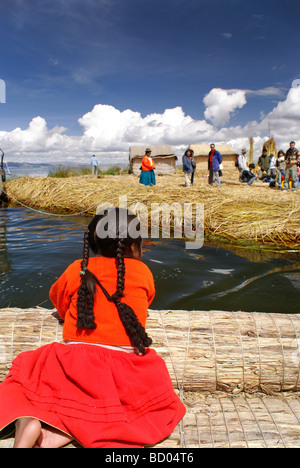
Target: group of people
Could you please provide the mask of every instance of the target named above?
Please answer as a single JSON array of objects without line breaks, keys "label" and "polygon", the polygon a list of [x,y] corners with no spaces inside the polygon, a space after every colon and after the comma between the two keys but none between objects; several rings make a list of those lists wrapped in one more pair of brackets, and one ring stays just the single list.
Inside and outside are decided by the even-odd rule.
[{"label": "group of people", "polygon": [[[222,174],[222,157],[219,151],[215,150],[215,144],[210,144],[210,151],[208,156],[209,184],[211,185],[215,182],[217,187],[221,187],[220,178]],[[155,174],[154,172],[155,166],[154,160],[151,156],[151,148],[146,148],[145,155],[142,161],[140,179],[140,183],[146,186],[156,185]],[[194,176],[196,169],[196,164],[194,156],[194,151],[191,149],[187,149],[184,154],[182,160],[183,166],[183,170],[185,177],[185,184],[187,187],[193,185],[194,181]]]},{"label": "group of people", "polygon": [[264,147],[262,154],[259,158],[257,164],[257,169],[253,163],[248,166],[246,155],[247,151],[244,148],[239,156],[237,166],[240,172],[239,179],[241,182],[245,182],[251,185],[256,180],[261,180],[270,184],[271,187],[278,187],[279,190],[289,190],[290,188],[295,191],[299,188],[300,174],[300,154],[295,145],[295,141],[291,141],[288,149],[285,153],[283,150],[278,151],[277,157],[272,154],[268,155],[268,151]]},{"label": "group of people", "polygon": [[[255,180],[261,180],[269,183],[271,187],[277,187],[286,190],[290,188],[295,191],[299,188],[300,174],[300,154],[295,146],[295,142],[291,140],[289,149],[284,153],[282,149],[278,153],[276,158],[273,154],[268,155],[268,150],[264,148],[262,154],[258,159],[257,165],[248,163],[246,155],[248,150],[243,149],[236,162],[236,166],[239,170],[239,181],[252,185]],[[220,153],[216,148],[214,142],[210,146],[210,151],[208,155],[208,182],[211,186],[214,182],[218,188],[222,185],[220,179],[222,175],[222,157]],[[151,148],[146,148],[140,169],[140,183],[145,186],[152,186],[156,185],[155,168],[155,163],[151,155]],[[183,171],[185,178],[185,187],[193,186],[196,168],[196,164],[193,150],[188,148],[182,157]],[[98,159],[93,155],[91,162],[93,169],[93,175],[98,169]]]},{"label": "group of people", "polygon": [[[218,188],[221,186],[220,178],[222,175],[222,168],[223,170],[222,161],[222,157],[219,151],[216,150],[214,142],[210,146],[210,151],[208,155],[208,169],[209,173],[208,180],[209,185],[213,185],[214,182]],[[183,156],[182,160],[183,166],[183,170],[185,177],[185,186],[189,187],[189,186],[193,185],[194,180],[194,176],[196,168],[196,164],[194,156],[194,151],[191,149],[187,149]]]}]

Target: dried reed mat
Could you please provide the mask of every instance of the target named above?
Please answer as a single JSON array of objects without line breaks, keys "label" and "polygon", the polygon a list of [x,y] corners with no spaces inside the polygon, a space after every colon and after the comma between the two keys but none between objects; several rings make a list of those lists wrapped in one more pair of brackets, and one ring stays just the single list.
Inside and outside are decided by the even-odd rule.
[{"label": "dried reed mat", "polygon": [[[182,173],[157,177],[157,185],[153,187],[146,187],[139,184],[139,178],[133,175],[109,176],[102,176],[98,178],[89,176],[73,177],[64,179],[41,177],[30,178],[24,177],[7,182],[5,189],[10,203],[17,205],[17,201],[34,209],[61,214],[79,213],[83,214],[94,215],[99,204],[110,203],[114,206],[119,206],[119,197],[127,195],[127,208],[134,204],[143,203],[148,207],[149,219],[149,227],[151,223],[151,203],[166,203],[170,206],[174,203],[180,203],[183,211],[184,203],[204,203],[204,230],[206,236],[216,236],[237,243],[247,243],[252,242],[268,245],[293,248],[300,246],[300,191],[294,194],[291,190],[286,193],[271,188],[261,182],[256,182],[251,186],[238,182],[238,172],[230,171],[224,171],[221,188],[217,189],[216,186],[209,186],[207,177],[196,170],[194,187],[184,187],[184,178]],[[194,230],[196,226],[195,211],[194,213]]]},{"label": "dried reed mat", "polygon": [[[155,447],[300,447],[300,384],[299,380],[300,360],[300,315],[209,311],[149,311],[147,329],[153,340],[153,346],[165,360],[175,389],[187,408],[187,414],[169,438]],[[0,381],[4,379],[13,358],[20,352],[62,339],[62,326],[55,311],[38,308],[25,310],[17,309],[0,309]],[[1,445],[7,447],[12,446],[12,439],[6,439]]]},{"label": "dried reed mat", "polygon": [[[166,362],[175,388],[187,391],[215,392],[219,390],[235,394],[245,391],[251,393],[262,390],[268,394],[286,391],[300,391],[300,314],[276,314],[212,311],[150,311],[147,323],[147,330],[153,341],[153,346]],[[62,340],[62,324],[56,312],[40,308],[31,309],[0,309],[0,381],[2,381],[14,357],[22,351],[34,349],[48,343]]]}]

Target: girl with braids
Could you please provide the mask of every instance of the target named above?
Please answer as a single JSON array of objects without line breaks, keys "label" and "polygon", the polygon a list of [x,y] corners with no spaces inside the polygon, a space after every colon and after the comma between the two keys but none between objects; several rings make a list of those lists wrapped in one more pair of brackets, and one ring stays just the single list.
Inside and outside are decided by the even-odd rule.
[{"label": "girl with braids", "polygon": [[94,217],[84,235],[83,258],[70,265],[50,289],[50,297],[64,323],[63,334],[64,342],[46,345],[34,351],[22,353],[14,360],[6,380],[0,385],[0,430],[12,430],[15,422],[15,448],[34,447],[50,448],[60,447],[75,439],[86,448],[141,448],[145,445],[154,445],[170,435],[185,413],[185,408],[174,391],[165,363],[150,346],[152,341],[145,331],[148,309],[155,295],[153,277],[147,266],[141,262],[142,243],[138,219],[125,209],[109,209]]}]

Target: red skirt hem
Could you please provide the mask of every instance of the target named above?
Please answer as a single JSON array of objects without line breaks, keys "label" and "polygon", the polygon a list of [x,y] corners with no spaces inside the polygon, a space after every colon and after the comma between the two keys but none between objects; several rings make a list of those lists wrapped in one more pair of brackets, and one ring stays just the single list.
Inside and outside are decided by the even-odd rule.
[{"label": "red skirt hem", "polygon": [[84,344],[68,345],[54,343],[32,351],[22,353],[14,360],[7,378],[0,386],[0,431],[20,417],[33,417],[69,435],[86,447],[142,447],[146,445],[154,445],[170,435],[185,413],[185,407],[175,393],[165,363],[154,350],[148,350],[144,356],[139,356],[96,346]]}]

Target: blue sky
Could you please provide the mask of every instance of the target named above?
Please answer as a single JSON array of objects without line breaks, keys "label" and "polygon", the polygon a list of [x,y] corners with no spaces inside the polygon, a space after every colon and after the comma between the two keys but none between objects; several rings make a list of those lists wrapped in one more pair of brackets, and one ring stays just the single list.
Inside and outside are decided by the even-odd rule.
[{"label": "blue sky", "polygon": [[[156,115],[154,127],[166,125],[166,119],[162,117],[167,109],[181,109],[181,114],[174,112],[175,126],[180,124],[179,120],[190,118],[196,129],[195,137],[189,132],[189,140],[212,138],[214,133],[221,140],[229,139],[231,133],[238,146],[253,131],[260,138],[264,137],[261,125],[255,129],[251,121],[258,124],[281,103],[287,100],[292,81],[300,77],[300,5],[294,0],[252,0],[248,2],[240,0],[42,0],[0,0],[0,32],[1,36],[0,77],[6,84],[6,103],[0,105],[0,144],[7,144],[8,154],[30,158],[39,153],[59,156],[58,140],[70,156],[78,144],[78,154],[98,150],[107,154],[111,151],[127,152],[127,144],[147,141],[152,144],[148,115]],[[119,142],[112,143],[120,132],[107,131],[110,137],[102,148],[99,137],[96,143],[90,139],[107,124],[106,110],[111,117],[110,126],[121,112],[123,127],[126,115],[122,113],[130,109],[129,121],[134,120],[139,141],[123,133]],[[211,112],[219,95],[211,91],[217,89],[226,90],[223,110],[236,90],[242,90],[244,97],[238,93],[223,117],[218,106]],[[90,116],[88,127],[78,121],[85,115]],[[32,123],[30,139],[27,132],[31,121],[39,117],[43,120]],[[56,134],[55,146],[49,141],[49,134]],[[172,144],[170,129],[166,133],[166,142]],[[289,141],[290,135],[279,134],[282,141]],[[96,105],[103,106],[100,112],[92,112]],[[273,127],[276,132],[279,116],[279,110]],[[38,138],[32,138],[36,128],[40,131]],[[140,130],[140,126],[148,126],[145,135]],[[180,141],[175,138],[173,144],[180,148]],[[163,142],[164,134],[160,134],[159,139],[158,144]],[[17,136],[13,133],[16,128],[22,129]],[[243,136],[239,129],[241,125],[245,130]],[[209,95],[206,105],[203,99]]]}]

